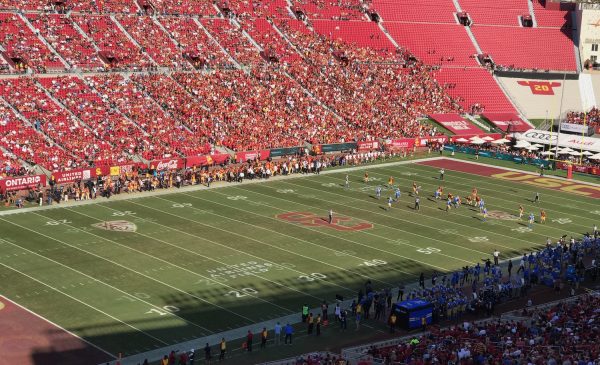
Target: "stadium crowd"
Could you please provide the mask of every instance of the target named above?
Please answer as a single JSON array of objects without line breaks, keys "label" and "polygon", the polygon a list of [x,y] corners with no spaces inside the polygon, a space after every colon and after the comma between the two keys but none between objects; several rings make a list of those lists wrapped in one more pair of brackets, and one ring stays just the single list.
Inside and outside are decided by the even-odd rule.
[{"label": "stadium crowd", "polygon": [[569,123],[578,124],[584,124],[584,121],[588,125],[594,127],[597,131],[600,127],[600,109],[593,107],[589,111],[585,112],[581,112],[571,111],[567,113],[566,121]]},{"label": "stadium crowd", "polygon": [[211,183],[218,182],[241,183],[245,180],[266,179],[280,175],[285,176],[293,174],[317,174],[325,169],[337,166],[354,166],[373,162],[379,160],[402,156],[407,157],[409,152],[384,152],[375,151],[363,153],[351,153],[323,156],[297,155],[275,160],[261,161],[257,159],[231,164],[227,161],[210,167],[201,167],[191,166],[183,169],[157,170],[152,166],[148,168],[135,167],[130,171],[124,172],[119,176],[98,176],[97,178],[73,183],[57,184],[52,178],[47,189],[40,186],[30,189],[27,195],[23,198],[15,194],[0,194],[0,201],[4,201],[6,206],[24,207],[25,202],[42,205],[49,205],[62,202],[94,199],[102,197],[109,198],[116,194],[130,194],[161,189],[180,188],[185,186],[204,185],[209,187]]},{"label": "stadium crowd", "polygon": [[437,364],[560,364],[595,365],[600,363],[600,349],[597,345],[600,335],[600,323],[598,323],[598,307],[600,303],[600,297],[596,295],[585,295],[572,302],[562,302],[543,309],[523,309],[523,321],[497,319],[483,323],[469,322],[442,329],[433,326],[428,334],[412,338],[409,342],[394,346],[370,349],[369,354],[380,363],[391,364],[422,364],[426,363]]},{"label": "stadium crowd", "polygon": [[[307,143],[327,143],[424,136],[432,134],[432,126],[418,122],[420,118],[430,113],[461,112],[460,107],[435,80],[430,68],[403,49],[390,46],[367,46],[333,40],[290,18],[266,19],[249,15],[274,10],[273,3],[251,9],[237,1],[226,5],[245,14],[237,23],[226,19],[201,19],[197,21],[186,18],[138,16],[126,6],[103,2],[100,7],[130,14],[113,17],[102,14],[65,16],[61,14],[26,14],[26,18],[54,48],[67,64],[63,65],[49,51],[38,45],[39,40],[18,16],[5,14],[5,27],[15,27],[22,36],[19,44],[36,45],[27,58],[27,62],[38,71],[46,67],[78,68],[82,70],[110,71],[111,67],[100,61],[113,60],[115,69],[156,70],[129,76],[116,73],[66,77],[26,77],[1,81],[1,92],[15,118],[24,120],[3,137],[3,147],[20,161],[30,165],[39,164],[49,171],[64,171],[81,167],[104,165],[140,157],[147,160],[205,154],[209,143],[238,151],[297,146]],[[14,150],[23,144],[20,132],[32,137],[25,141],[34,151],[56,146],[49,158],[27,157]],[[334,18],[360,11],[359,3],[351,2],[332,7]],[[197,11],[176,2],[162,2],[156,7],[169,12]],[[312,2],[297,4],[308,12],[320,12]],[[95,8],[73,2],[74,10],[95,12]],[[208,67],[207,72],[189,72],[191,66]],[[250,35],[263,50],[263,57],[245,34]],[[157,70],[158,66],[166,67],[176,73],[168,74]],[[235,62],[248,68],[232,69]],[[16,41],[8,36],[5,45]],[[80,138],[67,138],[75,132]]]}]

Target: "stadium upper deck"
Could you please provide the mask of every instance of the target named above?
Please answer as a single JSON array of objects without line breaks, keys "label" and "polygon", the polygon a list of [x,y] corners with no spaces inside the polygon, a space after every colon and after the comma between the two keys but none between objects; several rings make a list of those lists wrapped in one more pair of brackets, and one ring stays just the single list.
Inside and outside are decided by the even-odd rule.
[{"label": "stadium upper deck", "polygon": [[[26,76],[27,80],[4,79],[0,92],[5,113],[0,123],[0,144],[6,165],[14,172],[14,161],[39,164],[49,170],[67,169],[94,164],[112,163],[137,156],[148,160],[165,157],[206,153],[212,145],[244,150],[302,145],[306,142],[333,142],[426,135],[431,131],[417,121],[420,116],[436,112],[514,112],[514,107],[485,67],[477,62],[479,50],[516,68],[553,68],[559,70],[575,70],[574,55],[564,25],[538,5],[534,12],[543,20],[544,28],[524,28],[507,18],[499,23],[490,20],[497,7],[491,2],[476,3],[466,0],[462,10],[451,1],[345,1],[334,4],[316,0],[247,2],[239,0],[218,2],[169,0],[85,1],[0,1],[1,72]],[[509,30],[529,41],[527,53],[496,43]],[[457,21],[460,10],[473,11],[473,34]],[[545,42],[535,42],[542,36],[560,38],[551,57],[545,57]],[[507,6],[513,13],[528,12],[526,0],[514,0]],[[152,71],[159,75],[143,74],[133,77],[104,74],[116,71]],[[28,151],[56,151],[44,157]],[[86,72],[102,72],[91,77]]]}]

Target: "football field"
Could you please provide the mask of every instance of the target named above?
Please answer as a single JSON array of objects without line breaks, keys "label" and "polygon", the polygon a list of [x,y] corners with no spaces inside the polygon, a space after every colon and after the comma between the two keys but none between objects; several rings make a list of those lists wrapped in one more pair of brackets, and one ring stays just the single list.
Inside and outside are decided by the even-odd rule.
[{"label": "football field", "polygon": [[[376,290],[418,280],[419,273],[447,272],[480,262],[498,248],[503,259],[511,258],[565,235],[579,238],[600,221],[600,188],[444,159],[403,164],[386,164],[255,183],[228,184],[218,188],[175,191],[162,195],[140,195],[136,199],[98,200],[96,204],[70,205],[55,209],[25,211],[0,216],[0,293],[112,354],[131,355],[298,312],[304,303],[316,308],[323,300],[333,303],[336,295],[352,298],[368,279]],[[445,200],[433,200],[433,192],[441,184],[445,191],[463,196],[463,206],[446,212]],[[465,198],[476,186],[490,214],[484,223],[478,209],[465,205]],[[517,218],[519,204],[537,217],[533,229]],[[388,209],[387,198],[395,192],[387,186],[390,175],[402,192],[401,198]],[[413,180],[421,187],[421,210],[414,210]],[[539,224],[540,209],[548,214],[547,224]],[[375,198],[375,187],[383,187],[381,199]],[[444,182],[439,180],[440,167],[446,167]],[[540,203],[532,202],[536,192],[542,194]],[[364,171],[369,172],[370,183],[363,183]],[[327,222],[330,208],[334,213],[332,223]],[[346,173],[351,184],[345,187]]]}]

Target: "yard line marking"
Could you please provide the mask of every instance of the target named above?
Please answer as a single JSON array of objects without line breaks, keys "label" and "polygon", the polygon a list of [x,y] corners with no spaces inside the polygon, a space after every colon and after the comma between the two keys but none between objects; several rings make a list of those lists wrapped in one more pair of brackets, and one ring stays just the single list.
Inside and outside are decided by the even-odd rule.
[{"label": "yard line marking", "polygon": [[[110,356],[114,359],[118,357],[94,344],[74,333],[55,323],[48,319],[38,314],[18,303],[1,294],[0,293],[0,298],[11,303],[16,306],[38,318],[42,320],[72,336],[80,340],[90,346]],[[49,292],[45,289],[44,290],[45,292]]]},{"label": "yard line marking", "polygon": [[[228,233],[248,239],[258,243],[264,245],[313,261],[335,268],[339,270],[351,272],[353,274],[361,276],[365,278],[369,278],[368,276],[321,261],[314,258],[299,254],[294,252],[256,239],[250,238],[234,232],[226,231]],[[171,213],[155,208],[138,203],[132,203],[137,205],[182,219],[215,229],[225,231],[225,230],[205,224],[201,222],[186,217]],[[270,262],[279,267],[304,275],[308,274],[307,273],[285,266],[273,262],[245,252],[243,251],[235,250],[264,261]],[[199,238],[223,247],[233,249],[217,242],[211,241],[205,238],[198,236],[166,226],[163,226],[182,233],[188,235]],[[353,292],[353,290],[322,278],[321,282],[327,282],[332,285]],[[247,222],[239,221],[229,217],[223,216],[213,213],[208,213],[215,215],[242,223],[248,224]],[[387,285],[392,285],[392,284],[375,279],[371,279]],[[174,201],[157,197],[157,198],[173,203]],[[190,209],[198,209],[199,208],[190,207]],[[319,248],[326,248],[322,246],[319,246]],[[315,245],[314,243],[306,242]],[[303,241],[305,240],[297,239]]]},{"label": "yard line marking", "polygon": [[[346,216],[362,220],[366,222],[402,232],[408,234],[417,236],[438,242],[441,242],[442,244],[454,246],[462,249],[488,255],[489,253],[466,247],[448,242],[443,241],[416,233],[407,231],[394,227],[379,223],[369,221],[362,218],[354,217],[350,215],[344,214]],[[332,204],[340,205],[354,209],[365,211],[371,213],[393,219],[413,224],[419,224],[417,223],[387,214],[381,213],[343,204],[337,203]],[[311,205],[266,194],[247,189],[243,189],[240,187],[235,187],[237,188],[257,194],[269,197],[315,208],[317,208]],[[324,190],[317,189],[309,186],[285,182],[291,185],[329,193],[348,198],[348,196]],[[439,253],[435,253],[440,255],[449,257],[457,260],[472,263],[466,260]],[[413,245],[409,243],[401,243],[404,245],[419,249],[421,246]],[[370,232],[365,231],[360,233],[373,235],[390,240],[389,238],[376,235]],[[363,202],[366,200],[350,197],[350,198]],[[419,225],[430,228],[432,227],[420,224]],[[378,206],[382,205],[379,203],[373,203]],[[506,247],[501,245],[500,245],[502,247]]]},{"label": "yard line marking", "polygon": [[[295,226],[337,239],[349,242],[355,245],[359,245],[370,249],[380,251],[391,255],[400,257],[429,266],[434,267],[443,271],[447,271],[449,270],[432,264],[428,264],[424,262],[381,249],[354,241],[340,236],[336,236],[325,232],[287,222],[281,221],[272,217],[259,214],[244,209],[243,211],[247,213],[289,224],[293,224]],[[312,242],[289,235],[280,232],[241,221],[226,216],[222,216],[215,213],[211,213],[218,216],[242,223],[248,224],[255,227],[302,241],[319,247],[320,248],[326,248],[325,246],[318,245]],[[183,194],[196,199],[207,201],[214,204],[225,206],[232,209],[238,210],[243,210],[236,207],[226,205],[209,199],[205,199],[191,194],[183,193]],[[260,205],[270,207],[281,211],[285,211],[284,209],[272,206],[262,203],[257,203]],[[400,270],[393,269],[393,270],[414,276],[416,275]],[[215,192],[216,194],[227,195],[222,193]],[[328,249],[337,252],[335,249],[327,248]],[[158,199],[166,200],[163,197]],[[244,189],[239,188],[244,191],[249,191]]]},{"label": "yard line marking", "polygon": [[[426,263],[413,258],[411,258],[383,249],[372,246],[369,246],[340,236],[339,239],[346,241],[375,250],[383,252],[387,254],[400,257],[445,271],[451,271],[448,269],[442,268],[436,265]],[[317,207],[306,204],[261,193],[239,187],[234,187],[244,191],[272,198],[315,208]],[[360,233],[366,234],[387,240],[393,239],[391,238],[382,236],[366,231],[361,231]],[[472,264],[471,261],[439,253],[435,253],[439,255],[448,257],[458,261],[461,261]],[[305,229],[321,233],[328,236],[339,237],[334,235],[307,227],[301,226],[297,226]],[[284,209],[260,202],[261,205],[281,211],[285,211]],[[368,223],[374,224],[375,223],[357,217],[353,217],[349,215],[344,215],[346,216],[362,220]],[[420,248],[422,247],[406,243],[404,244],[416,248]],[[424,236],[414,233],[413,235],[424,237]],[[214,203],[219,204],[211,200],[206,200]],[[397,229],[408,234],[408,232]],[[436,241],[435,239],[429,238]]]},{"label": "yard line marking", "polygon": [[[244,319],[249,320],[249,318],[231,311],[200,297],[166,283],[159,280],[143,274],[137,271],[106,258],[88,251],[82,249],[56,238],[44,234],[20,225],[16,223],[0,218],[2,220],[37,234],[62,243],[66,245],[108,262],[144,277],[150,280],[158,283],[206,303],[226,311]],[[117,245],[153,258],[159,260],[164,261],[164,260],[154,257],[143,252],[118,243],[106,238],[94,234],[84,230],[80,230],[82,232],[96,236],[110,242],[112,242]],[[38,213],[34,212],[32,213],[44,218],[48,218],[48,217]],[[72,228],[80,229],[74,226],[69,226]],[[213,332],[209,330],[209,332]]]},{"label": "yard line marking", "polygon": [[[530,246],[532,242],[509,236],[496,232],[488,231],[474,226],[469,226],[462,224],[453,222],[453,224],[460,225],[473,229],[480,230],[490,234],[502,236],[508,238],[525,242]],[[389,215],[385,215],[385,216],[393,219],[428,228],[431,228],[431,226],[426,225]],[[364,211],[375,214],[382,215],[382,213],[380,213],[366,209],[349,206],[349,205],[340,203],[332,202],[333,204]],[[496,243],[493,243],[483,242],[483,243],[497,247],[501,247],[512,250],[515,248]],[[438,240],[430,237],[404,231],[404,232],[434,240],[449,245],[457,245]],[[380,206],[381,204],[376,202],[372,202],[358,198],[350,197],[352,199]],[[296,186],[301,186],[309,189],[323,191],[309,186],[301,185],[281,181],[284,183]],[[349,196],[332,192],[326,191],[327,193],[348,198]],[[305,203],[295,202],[298,204],[308,206],[314,208],[323,209]],[[444,219],[428,216],[426,217],[446,222]],[[285,200],[287,199],[271,196],[276,199]],[[459,234],[458,235],[468,239],[469,237]],[[390,228],[402,231],[402,230],[387,226]],[[352,217],[350,214],[346,216]],[[260,194],[265,195],[267,194],[257,193]],[[462,247],[459,244],[458,247]]]},{"label": "yard line marking", "polygon": [[[579,235],[580,233],[559,228],[561,227],[556,227],[549,225],[545,227],[552,229],[557,230],[563,233],[567,232]],[[514,208],[508,208],[502,205],[496,204],[491,204],[495,207],[498,207],[509,210],[514,210]],[[490,199],[494,201],[500,200],[504,200],[508,201],[508,199],[499,199],[491,195]],[[485,230],[478,228],[474,226],[470,226],[458,223],[454,223],[456,224],[465,226],[485,231]],[[518,205],[519,204],[533,208],[534,206],[518,203],[520,202],[509,200]],[[541,234],[534,231],[529,233],[544,237],[548,236]],[[425,182],[421,185],[430,185],[435,187],[438,184],[434,184]],[[496,224],[509,228],[512,227],[498,222]],[[423,205],[422,208],[433,209],[437,209]],[[428,216],[428,217],[439,220],[444,220],[439,218]],[[551,211],[562,213],[558,211],[554,210],[546,209],[547,211]],[[575,214],[565,214],[567,215],[581,217]],[[577,224],[572,224],[575,226],[585,227],[585,226]],[[397,180],[410,180],[401,177]],[[467,215],[456,213],[456,214],[467,217]],[[541,208],[539,207],[535,207],[536,210]],[[379,174],[383,175],[387,176],[387,174]],[[359,175],[351,175],[357,177]],[[591,218],[585,218],[588,219],[593,219]],[[386,171],[391,171],[390,169]],[[427,194],[423,196],[428,196]]]},{"label": "yard line marking", "polygon": [[[0,262],[0,265],[30,279],[55,291],[96,311],[120,323],[155,340],[155,341],[165,345],[169,344],[138,328],[115,317],[91,305],[68,294],[63,292],[49,284],[43,282],[10,266]],[[102,351],[116,358],[115,356],[103,350]]]},{"label": "yard line marking", "polygon": [[[236,288],[213,279],[191,270],[180,267],[179,266],[178,269],[192,274],[207,280],[213,281],[221,285],[231,289],[236,289]],[[156,238],[137,232],[133,232],[140,235],[183,250],[187,252],[196,254],[205,257],[190,250],[184,249],[178,246]],[[212,303],[203,299],[202,300],[219,308],[235,314],[252,322],[252,320],[249,318],[227,309],[217,304]],[[170,264],[168,261],[126,246],[125,247],[136,252],[142,253],[147,256],[165,263]],[[255,298],[261,301],[267,303],[293,313],[290,309],[283,307],[259,297]],[[101,219],[67,208],[66,210],[82,215],[95,220],[101,221]],[[177,290],[196,298],[196,296],[187,292],[177,288],[177,289]],[[108,209],[115,210],[115,209],[103,205],[99,205]],[[84,231],[87,233],[95,235],[94,233]],[[153,222],[151,223],[159,225],[158,223]],[[220,262],[218,263],[225,264]],[[159,271],[154,269],[152,270]]]},{"label": "yard line marking", "polygon": [[[337,250],[324,246],[319,245],[312,242],[263,227],[222,215],[212,212],[208,213],[209,214],[243,224],[249,225],[249,226],[281,235],[302,242],[318,247],[320,249],[325,249],[330,251],[337,252]],[[182,193],[195,199],[207,201],[215,204],[242,211],[248,214],[251,214],[266,218],[280,222],[280,220],[270,217],[262,215],[243,209],[237,208],[209,200],[185,193]],[[335,268],[353,273],[369,279],[368,276],[324,262],[313,258],[308,258],[310,259]],[[257,242],[289,252],[298,256],[305,257],[304,256],[282,248],[268,244],[259,240],[251,239]],[[400,270],[393,269],[395,271],[412,276],[416,276],[416,275]],[[387,285],[391,285],[393,284],[376,279],[371,279]],[[364,262],[366,259],[351,255],[347,256],[356,258]],[[164,200],[172,203],[177,202],[160,197],[158,199]],[[231,232],[231,233],[239,236],[243,235]],[[199,208],[189,207],[192,209],[197,209]],[[320,281],[327,281],[325,278]],[[186,218],[176,215],[181,218],[187,219]],[[168,214],[175,215],[170,213]]]},{"label": "yard line marking", "polygon": [[[42,255],[38,254],[33,251],[11,242],[6,241],[0,238],[0,242],[4,242],[5,244],[9,244],[22,250],[30,252],[46,260],[47,260],[83,276],[123,294],[133,299],[150,306],[156,308],[154,309],[162,310],[162,307],[153,304],[135,296],[126,292],[92,276],[84,273],[76,269],[64,264]],[[183,318],[173,313],[167,311],[167,313],[175,317],[180,319],[186,323],[195,327],[205,330],[207,330],[205,327],[198,325]],[[74,284],[71,284],[71,287],[78,287]],[[79,285],[83,286],[84,284],[79,281]]]}]

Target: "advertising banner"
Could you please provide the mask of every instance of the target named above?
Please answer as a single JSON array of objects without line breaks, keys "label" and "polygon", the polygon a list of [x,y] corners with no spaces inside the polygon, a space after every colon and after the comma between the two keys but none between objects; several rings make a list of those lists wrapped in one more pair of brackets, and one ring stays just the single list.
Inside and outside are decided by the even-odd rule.
[{"label": "advertising banner", "polygon": [[213,164],[221,164],[225,162],[230,158],[229,154],[215,154],[211,155],[195,156],[190,156],[186,158],[186,167],[191,167],[196,166],[196,167],[212,165]]},{"label": "advertising banner", "polygon": [[270,156],[273,157],[279,157],[291,155],[296,155],[294,154],[300,153],[303,148],[304,147],[290,147],[288,148],[279,148],[271,149],[270,152]]},{"label": "advertising banner", "polygon": [[52,176],[55,182],[59,184],[70,183],[78,181],[83,181],[98,177],[96,168],[87,168],[85,169],[79,169],[67,171],[59,172],[53,172]]},{"label": "advertising banner", "polygon": [[185,160],[180,158],[170,158],[172,159],[167,159],[155,160],[150,162],[150,169],[154,169],[158,171],[171,170],[182,169],[185,165]]},{"label": "advertising banner", "polygon": [[589,137],[595,135],[595,128],[588,125],[585,126],[581,124],[576,124],[564,122],[560,124],[561,132],[566,132],[571,133],[582,134]]},{"label": "advertising banner", "polygon": [[509,131],[512,132],[524,132],[532,128],[532,125],[531,125],[520,118],[517,114],[513,113],[485,113],[481,115],[489,121],[498,128],[505,132]]},{"label": "advertising banner", "polygon": [[348,143],[325,144],[320,144],[322,145],[317,144],[313,145],[313,153],[318,154],[332,152],[338,152],[342,151],[355,150],[357,147],[357,143],[353,142],[346,142]]},{"label": "advertising banner", "polygon": [[411,149],[416,146],[417,147],[425,147],[432,142],[439,143],[443,144],[448,142],[448,137],[444,135],[440,135],[442,136],[426,137],[406,138],[390,140],[385,140],[385,147],[390,150],[397,149]]},{"label": "advertising banner", "polygon": [[412,149],[415,145],[415,139],[413,138],[403,138],[405,139],[386,140],[385,144],[386,148],[390,150],[407,149]]},{"label": "advertising banner", "polygon": [[1,179],[0,182],[0,191],[4,192],[8,191],[23,190],[30,188],[35,188],[39,185],[45,188],[47,181],[46,175],[36,175],[32,176],[16,177]]},{"label": "advertising banner", "polygon": [[457,135],[478,134],[484,133],[483,131],[468,121],[457,114],[432,114],[428,116],[451,132]]},{"label": "advertising banner", "polygon": [[600,138],[585,137],[580,135],[560,134],[560,140],[558,133],[533,129],[528,130],[528,131],[517,136],[517,140],[524,140],[531,143],[537,143],[545,145],[549,145],[563,147],[568,147],[575,150],[584,150],[591,151],[595,153],[600,153]]},{"label": "advertising banner", "polygon": [[380,149],[380,145],[379,141],[363,141],[361,142],[357,142],[357,150],[360,152],[366,152]]},{"label": "advertising banner", "polygon": [[245,162],[245,161],[258,159],[262,161],[268,159],[270,156],[270,150],[262,150],[258,151],[253,151],[237,152],[235,156],[236,156],[236,160],[239,162]]}]

